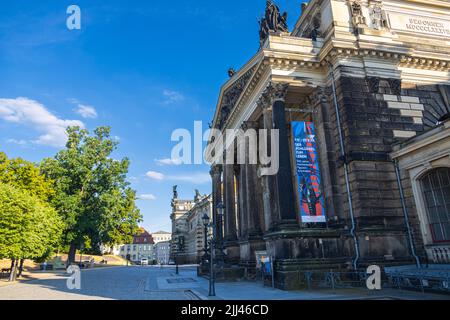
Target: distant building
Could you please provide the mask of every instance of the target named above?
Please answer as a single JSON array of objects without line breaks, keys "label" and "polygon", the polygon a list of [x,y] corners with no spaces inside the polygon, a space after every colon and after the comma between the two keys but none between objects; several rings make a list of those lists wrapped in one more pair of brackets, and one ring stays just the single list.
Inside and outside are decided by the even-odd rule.
[{"label": "distant building", "polygon": [[211,221],[212,204],[212,200],[211,195],[202,196],[196,197],[194,206],[192,208],[188,213],[188,232],[186,240],[186,247],[187,263],[200,263],[201,259],[204,254],[205,243],[204,240],[204,227],[202,218],[206,214]]},{"label": "distant building", "polygon": [[187,220],[189,211],[194,205],[194,201],[190,200],[182,200],[178,198],[177,186],[174,186],[172,202],[171,203],[172,209],[172,213],[170,217],[172,222],[172,234],[171,243],[170,258],[173,262],[177,258],[178,263],[182,264],[186,263],[185,239],[186,239],[188,231],[188,224]]},{"label": "distant building", "polygon": [[155,247],[156,261],[158,264],[162,264],[164,265],[169,264],[171,242],[169,241],[162,241],[164,242],[159,242],[155,244],[154,249]]},{"label": "distant building", "polygon": [[132,244],[124,244],[119,246],[120,256],[126,260],[128,253],[130,256],[130,260],[137,263],[141,261],[141,259],[148,259],[150,263],[156,259],[154,247],[155,243],[154,243],[152,235],[145,230],[146,229],[141,228],[139,234],[134,236]]},{"label": "distant building", "polygon": [[206,213],[211,220],[212,204],[212,199],[210,195],[200,195],[197,190],[194,200],[184,200],[172,199],[172,206],[173,212],[171,216],[173,228],[175,233],[173,234],[171,258],[174,262],[176,258],[179,264],[195,264],[200,262],[203,255],[205,246],[204,239],[204,228],[202,218]]},{"label": "distant building", "polygon": [[172,234],[169,232],[163,231],[159,231],[157,232],[152,233],[152,236],[155,244],[157,244],[161,242],[165,242],[169,241],[169,243],[172,237]]}]

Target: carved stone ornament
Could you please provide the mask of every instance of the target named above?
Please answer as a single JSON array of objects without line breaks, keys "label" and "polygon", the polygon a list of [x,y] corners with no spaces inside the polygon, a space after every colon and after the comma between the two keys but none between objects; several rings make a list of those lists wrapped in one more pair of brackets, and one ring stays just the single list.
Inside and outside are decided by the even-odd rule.
[{"label": "carved stone ornament", "polygon": [[401,95],[401,80],[399,79],[389,79],[388,81],[391,89],[391,93],[394,95]]},{"label": "carved stone ornament", "polygon": [[368,77],[367,80],[369,88],[369,91],[372,93],[378,93],[379,91],[380,83],[380,79],[377,77]]},{"label": "carved stone ornament", "polygon": [[256,121],[244,121],[241,126],[241,128],[245,131],[251,129],[258,129],[259,125],[260,124]]},{"label": "carved stone ornament", "polygon": [[234,82],[232,86],[224,92],[221,106],[217,124],[217,129],[222,129],[236,103],[254,72],[255,66],[249,70],[242,76]]},{"label": "carved stone ornament", "polygon": [[272,103],[272,98],[271,93],[269,88],[266,88],[261,95],[257,102],[257,106],[264,112],[271,107]]},{"label": "carved stone ornament", "polygon": [[386,17],[384,12],[382,9],[382,5],[378,3],[377,3],[373,5],[369,8],[371,21],[373,28],[377,30],[381,30],[387,28],[388,26]]},{"label": "carved stone ornament", "polygon": [[276,83],[272,85],[273,89],[273,97],[274,101],[285,101],[285,100],[289,86],[289,84],[285,83]]},{"label": "carved stone ornament", "polygon": [[210,172],[211,177],[213,177],[213,178],[221,175],[222,171],[222,167],[223,166],[219,165],[216,164],[212,166]]},{"label": "carved stone ornament", "polygon": [[275,3],[270,0],[266,0],[266,5],[265,16],[259,21],[260,29],[259,33],[260,41],[260,47],[262,47],[267,38],[271,32],[276,32],[274,33],[283,32],[289,32],[287,22],[287,12],[280,14],[279,7]]},{"label": "carved stone ornament", "polygon": [[357,0],[356,1],[352,1],[350,4],[351,13],[352,17],[352,22],[353,26],[355,29],[355,33],[358,33],[357,28],[367,26],[366,19],[363,14],[362,11],[361,1]]}]

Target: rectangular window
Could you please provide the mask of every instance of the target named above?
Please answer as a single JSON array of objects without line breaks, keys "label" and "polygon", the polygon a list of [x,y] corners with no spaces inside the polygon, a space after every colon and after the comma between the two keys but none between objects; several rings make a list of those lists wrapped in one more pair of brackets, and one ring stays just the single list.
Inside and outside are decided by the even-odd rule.
[{"label": "rectangular window", "polygon": [[450,188],[449,184],[450,176],[450,169],[446,168],[438,168],[440,169],[435,169],[430,172],[421,179],[421,183],[427,212],[429,226],[434,242],[450,242]]}]

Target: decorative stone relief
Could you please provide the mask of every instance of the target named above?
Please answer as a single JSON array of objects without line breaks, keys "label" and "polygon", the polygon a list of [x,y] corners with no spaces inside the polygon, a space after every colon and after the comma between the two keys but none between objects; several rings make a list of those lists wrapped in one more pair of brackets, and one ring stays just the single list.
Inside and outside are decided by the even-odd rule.
[{"label": "decorative stone relief", "polygon": [[399,79],[388,79],[389,83],[392,93],[392,94],[397,95],[401,95],[401,80]]},{"label": "decorative stone relief", "polygon": [[249,70],[242,76],[234,82],[234,83],[223,95],[222,104],[220,109],[220,113],[217,124],[218,129],[222,129],[228,117],[235,105],[238,99],[242,93],[251,77],[254,73],[255,67],[254,67]]},{"label": "decorative stone relief", "polygon": [[289,88],[289,84],[285,83],[274,83],[276,84],[272,84],[273,90],[273,95],[275,102],[276,100],[280,100],[284,101],[287,94],[288,88]]},{"label": "decorative stone relief", "polygon": [[371,93],[377,93],[379,92],[380,84],[380,79],[377,77],[369,77],[367,78],[368,82],[369,90]]},{"label": "decorative stone relief", "polygon": [[367,26],[366,19],[363,14],[362,11],[361,1],[357,0],[355,1],[350,2],[350,6],[352,18],[352,22],[356,35],[358,32],[358,28]]},{"label": "decorative stone relief", "polygon": [[377,3],[372,5],[369,9],[371,21],[373,28],[377,30],[381,30],[387,28],[388,28],[387,19],[385,13],[382,9],[382,7],[381,3]]}]

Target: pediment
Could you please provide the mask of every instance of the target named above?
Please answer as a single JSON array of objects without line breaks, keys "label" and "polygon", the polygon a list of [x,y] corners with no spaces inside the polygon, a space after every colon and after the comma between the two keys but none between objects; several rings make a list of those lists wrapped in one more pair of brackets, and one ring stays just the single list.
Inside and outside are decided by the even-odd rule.
[{"label": "pediment", "polygon": [[226,121],[236,105],[253,76],[257,70],[258,64],[256,60],[252,59],[234,76],[222,87],[221,91],[214,121],[213,126],[218,129],[222,129]]}]

